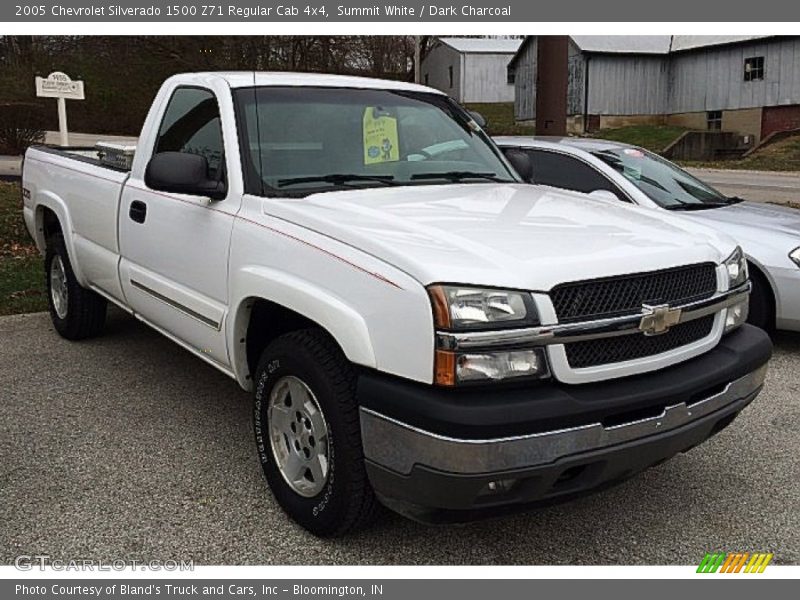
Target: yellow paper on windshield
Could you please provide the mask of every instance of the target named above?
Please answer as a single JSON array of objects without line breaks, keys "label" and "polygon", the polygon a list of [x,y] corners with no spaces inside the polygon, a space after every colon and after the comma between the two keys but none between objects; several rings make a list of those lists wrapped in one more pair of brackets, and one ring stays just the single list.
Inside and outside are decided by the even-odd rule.
[{"label": "yellow paper on windshield", "polygon": [[378,107],[367,107],[364,112],[363,121],[363,138],[364,160],[365,165],[399,161],[397,118],[383,113]]}]

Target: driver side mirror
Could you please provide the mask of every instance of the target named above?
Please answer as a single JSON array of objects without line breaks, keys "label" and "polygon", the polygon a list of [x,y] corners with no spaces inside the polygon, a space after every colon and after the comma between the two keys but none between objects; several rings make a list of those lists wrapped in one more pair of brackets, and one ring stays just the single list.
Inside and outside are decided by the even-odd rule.
[{"label": "driver side mirror", "polygon": [[529,154],[523,151],[515,149],[510,149],[505,151],[505,156],[519,176],[527,183],[533,183],[534,169],[533,162]]},{"label": "driver side mirror", "polygon": [[488,124],[487,119],[480,113],[476,111],[468,110],[469,116],[482,128],[480,129],[485,129]]},{"label": "driver side mirror", "polygon": [[227,191],[225,183],[209,177],[209,166],[206,157],[196,154],[181,152],[161,152],[153,155],[146,168],[144,180],[146,185],[153,190],[199,196],[205,196],[215,200],[221,200],[225,198]]}]

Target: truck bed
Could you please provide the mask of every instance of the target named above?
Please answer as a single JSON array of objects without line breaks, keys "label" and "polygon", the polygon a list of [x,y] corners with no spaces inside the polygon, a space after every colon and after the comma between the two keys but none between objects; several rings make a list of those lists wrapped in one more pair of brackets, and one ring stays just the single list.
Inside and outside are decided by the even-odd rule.
[{"label": "truck bed", "polygon": [[[30,148],[35,150],[80,161],[100,167],[126,173],[130,171],[130,166],[136,146],[130,146],[106,143],[102,142],[95,146],[69,146],[35,145]],[[122,161],[109,159],[118,155],[125,156],[130,160]]]},{"label": "truck bed", "polygon": [[23,165],[22,178],[24,202],[23,211],[24,220],[40,251],[44,251],[46,231],[43,226],[45,209],[51,211],[58,219],[64,232],[65,243],[76,275],[80,284],[94,288],[89,282],[101,282],[105,294],[120,302],[123,298],[118,277],[119,246],[117,232],[120,199],[123,188],[130,175],[129,170],[102,162],[97,148],[36,146],[28,149]]}]

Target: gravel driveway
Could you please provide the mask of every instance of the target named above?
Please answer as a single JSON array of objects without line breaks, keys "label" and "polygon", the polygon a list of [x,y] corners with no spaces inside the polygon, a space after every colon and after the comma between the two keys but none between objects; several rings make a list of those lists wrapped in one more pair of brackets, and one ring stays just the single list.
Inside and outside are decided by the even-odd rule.
[{"label": "gravel driveway", "polygon": [[56,335],[46,314],[0,317],[0,563],[10,563],[19,554],[46,554],[59,559],[193,559],[198,564],[697,564],[708,550],[772,551],[778,564],[800,563],[800,336],[779,335],[765,390],[734,424],[709,442],[615,488],[583,499],[522,514],[463,526],[424,526],[387,513],[371,530],[336,542],[316,539],[288,521],[265,489],[251,439],[250,398],[233,381],[124,314],[113,312],[105,336],[82,344],[67,342]]}]

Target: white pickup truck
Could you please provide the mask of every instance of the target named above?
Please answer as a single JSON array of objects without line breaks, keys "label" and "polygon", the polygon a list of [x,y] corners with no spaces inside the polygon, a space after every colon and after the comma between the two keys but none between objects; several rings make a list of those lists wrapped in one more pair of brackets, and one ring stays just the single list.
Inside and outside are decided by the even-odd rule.
[{"label": "white pickup truck", "polygon": [[482,120],[434,89],[406,83],[324,75],[244,72],[183,74],[165,81],[145,122],[130,168],[108,151],[35,147],[26,152],[23,173],[24,219],[45,259],[51,316],[59,334],[72,341],[101,333],[109,300],[253,391],[255,444],[270,489],[287,514],[316,535],[339,535],[365,524],[379,502],[419,520],[459,520],[581,493],[622,479],[700,443],[726,426],[761,390],[772,345],[764,332],[745,324],[749,286],[743,253],[728,238],[688,221],[546,187],[521,184],[517,171],[527,168],[519,156],[504,157],[478,124]]}]

